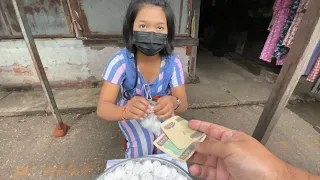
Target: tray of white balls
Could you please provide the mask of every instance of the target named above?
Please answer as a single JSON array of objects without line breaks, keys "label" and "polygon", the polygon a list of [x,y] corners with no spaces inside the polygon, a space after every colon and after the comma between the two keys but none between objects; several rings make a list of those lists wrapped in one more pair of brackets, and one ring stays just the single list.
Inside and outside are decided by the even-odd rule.
[{"label": "tray of white balls", "polygon": [[100,176],[98,176],[96,180],[193,180],[193,178],[182,168],[174,163],[162,158],[155,157],[151,157],[147,156],[148,157],[142,157],[134,159],[129,159],[122,161],[103,172]]}]

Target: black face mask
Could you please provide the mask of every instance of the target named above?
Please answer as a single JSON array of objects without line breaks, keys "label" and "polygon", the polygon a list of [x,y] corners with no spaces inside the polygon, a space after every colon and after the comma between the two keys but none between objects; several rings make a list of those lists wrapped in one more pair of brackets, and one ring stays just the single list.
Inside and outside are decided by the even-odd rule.
[{"label": "black face mask", "polygon": [[164,34],[152,32],[134,31],[133,34],[133,43],[137,48],[139,50],[145,55],[148,56],[153,56],[160,52],[162,50],[163,50],[167,42],[167,34]]}]

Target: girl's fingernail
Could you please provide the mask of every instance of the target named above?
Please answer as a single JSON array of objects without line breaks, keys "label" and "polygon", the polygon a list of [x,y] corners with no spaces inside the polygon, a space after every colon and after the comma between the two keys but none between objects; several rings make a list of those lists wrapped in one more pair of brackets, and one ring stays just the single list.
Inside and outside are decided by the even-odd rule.
[{"label": "girl's fingernail", "polygon": [[145,119],[148,115],[146,114],[144,115]]},{"label": "girl's fingernail", "polygon": [[144,120],[144,118],[140,118],[140,120]]}]

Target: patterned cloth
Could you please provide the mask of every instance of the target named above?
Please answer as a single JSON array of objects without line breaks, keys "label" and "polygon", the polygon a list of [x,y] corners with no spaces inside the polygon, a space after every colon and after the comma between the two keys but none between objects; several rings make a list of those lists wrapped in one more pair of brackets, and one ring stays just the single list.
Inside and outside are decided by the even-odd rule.
[{"label": "patterned cloth", "polygon": [[283,27],[281,35],[278,41],[274,52],[273,55],[277,60],[277,65],[283,65],[284,61],[284,56],[289,52],[289,48],[283,45],[283,42],[294,19],[298,8],[300,3],[300,0],[293,0],[293,2],[290,8],[290,12],[288,17]]},{"label": "patterned cloth", "polygon": [[302,20],[304,16],[305,12],[306,9],[309,2],[309,0],[301,0],[300,4],[295,17],[289,30],[283,42],[283,45],[289,48],[291,48],[291,46],[294,40],[295,36],[295,35]]},{"label": "patterned cloth", "polygon": [[307,81],[314,82],[317,78],[319,74],[320,70],[320,56],[319,56],[316,63],[315,64],[312,70],[307,79]]},{"label": "patterned cloth", "polygon": [[319,40],[315,49],[312,54],[311,59],[310,59],[306,70],[304,74],[305,75],[309,75],[312,70],[312,69],[318,58],[320,54],[320,40]]},{"label": "patterned cloth", "polygon": [[261,54],[260,57],[263,61],[271,62],[272,60],[274,51],[276,47],[278,41],[282,33],[282,30],[288,17],[290,13],[290,8],[292,4],[293,0],[277,0],[274,5],[273,10],[274,10],[274,14],[273,15],[275,19],[269,35],[267,39]]},{"label": "patterned cloth", "polygon": [[[146,96],[145,88],[147,85],[151,96],[164,96],[170,94],[170,89],[184,84],[184,73],[181,59],[176,55],[167,56],[162,58],[161,66],[159,75],[151,84],[147,83],[138,67],[138,81],[137,86],[133,92],[128,92],[133,96]],[[124,134],[128,142],[126,153],[126,158],[134,158],[153,154],[153,152],[159,153],[161,152],[153,147],[153,142],[156,138],[154,134],[144,128],[140,124],[140,120],[130,120],[126,121],[119,121],[119,125],[121,130]],[[134,55],[126,49],[123,49],[116,54],[108,63],[102,76],[107,81],[120,86],[122,93],[128,89],[132,89],[135,83],[136,77],[136,72],[134,60]],[[127,100],[122,96],[118,104],[119,106],[123,106],[127,104]]]}]

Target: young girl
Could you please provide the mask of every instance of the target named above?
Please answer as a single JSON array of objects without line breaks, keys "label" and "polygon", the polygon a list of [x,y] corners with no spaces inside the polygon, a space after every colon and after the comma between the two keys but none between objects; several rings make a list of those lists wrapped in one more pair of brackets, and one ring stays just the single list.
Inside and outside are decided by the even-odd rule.
[{"label": "young girl", "polygon": [[[117,53],[109,62],[105,69],[103,76],[105,80],[101,92],[97,110],[97,114],[104,119],[110,121],[119,121],[119,125],[128,142],[126,153],[126,158],[134,158],[149,155],[160,152],[154,149],[153,142],[156,138],[154,134],[141,126],[141,121],[150,113],[154,113],[159,120],[165,120],[171,117],[175,114],[180,114],[185,112],[187,108],[187,100],[184,82],[184,76],[181,59],[176,55],[172,54],[173,50],[172,42],[175,32],[174,14],[169,4],[166,0],[132,0],[127,10],[123,26],[123,32],[126,48]],[[158,99],[153,109],[151,108],[150,99]],[[116,106],[115,102],[121,89],[121,98]]]}]

